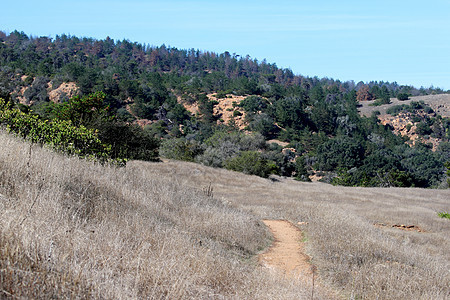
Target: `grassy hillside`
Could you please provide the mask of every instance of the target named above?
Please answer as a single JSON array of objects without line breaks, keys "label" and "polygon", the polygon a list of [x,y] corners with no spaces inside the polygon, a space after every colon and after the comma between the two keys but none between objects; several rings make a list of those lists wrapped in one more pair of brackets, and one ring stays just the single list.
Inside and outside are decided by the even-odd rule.
[{"label": "grassy hillside", "polygon": [[407,100],[401,101],[396,98],[391,98],[389,104],[384,104],[380,106],[371,106],[376,100],[359,102],[362,106],[359,109],[360,113],[365,116],[370,116],[374,111],[379,111],[381,115],[386,115],[389,108],[398,105],[405,104],[409,104],[414,101],[418,102],[422,101],[429,106],[438,114],[444,117],[450,117],[450,94],[442,94],[438,95],[434,95],[418,96],[411,97]]},{"label": "grassy hillside", "polygon": [[41,148],[27,144],[1,132],[0,143],[0,298],[20,298],[37,299],[60,298],[121,299],[241,298],[272,299],[281,293],[290,299],[303,298],[306,289],[275,277],[258,267],[254,255],[271,243],[268,232],[257,217],[238,208],[226,204],[219,198],[208,195],[174,175],[156,172],[152,165],[132,164],[124,168],[102,166],[73,157],[65,157]]},{"label": "grassy hillside", "polygon": [[[364,299],[447,299],[450,292],[449,285],[450,222],[446,219],[438,217],[437,212],[450,210],[450,190],[436,190],[431,193],[427,189],[338,187],[320,183],[304,183],[285,178],[275,177],[273,181],[256,177],[190,164],[178,164],[177,161],[152,165],[152,169],[163,174],[170,174],[183,179],[191,185],[198,187],[210,182],[216,196],[261,218],[268,219],[287,219],[293,222],[307,222],[307,225],[299,225],[306,233],[307,248],[313,264],[317,266],[321,279],[347,298]],[[395,225],[415,226],[415,229],[405,230]]]},{"label": "grassy hillside", "polygon": [[[20,141],[0,132],[0,292],[2,298],[99,298],[117,299],[168,298],[310,299],[311,286],[302,281],[286,280],[257,265],[255,255],[270,244],[270,235],[260,220],[264,218],[279,218],[308,223],[302,226],[312,263],[318,267],[321,285],[315,293],[315,299],[329,299],[333,297],[375,299],[446,299],[449,295],[449,220],[438,217],[437,212],[450,211],[450,190],[399,189],[336,187],[319,183],[303,183],[279,177],[268,179],[207,167],[192,163],[171,161],[159,163],[132,161],[123,168],[102,166],[73,157],[66,157]],[[415,225],[408,231],[391,225]]]}]

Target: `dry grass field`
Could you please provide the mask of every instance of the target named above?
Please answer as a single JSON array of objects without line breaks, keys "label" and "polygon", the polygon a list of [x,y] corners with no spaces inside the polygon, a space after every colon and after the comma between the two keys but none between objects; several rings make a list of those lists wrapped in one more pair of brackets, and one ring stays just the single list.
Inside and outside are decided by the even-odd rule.
[{"label": "dry grass field", "polygon": [[[216,198],[234,207],[244,210],[261,219],[287,219],[294,223],[308,222],[300,227],[306,234],[305,238],[308,253],[318,270],[322,281],[336,291],[345,299],[450,299],[450,221],[437,216],[438,211],[450,211],[450,190],[405,189],[401,188],[370,188],[338,187],[320,183],[304,183],[282,178],[265,179],[254,176],[248,176],[219,169],[214,169],[191,163],[171,162],[152,164],[138,164],[144,169],[150,168],[157,174],[179,178],[183,184],[199,188],[211,184]],[[404,230],[393,225],[416,226],[408,230]]]},{"label": "dry grass field", "polygon": [[[450,295],[450,220],[437,217],[437,212],[450,210],[450,190],[358,188],[336,187],[320,183],[304,183],[282,178],[265,179],[191,163],[172,161],[159,163],[129,162],[126,168],[107,167],[72,157],[66,157],[23,142],[0,131],[0,298],[41,299],[55,298],[104,299],[311,299],[312,287],[308,280],[288,279],[258,264],[257,255],[271,244],[271,236],[261,219],[285,219],[295,223],[308,222],[301,226],[307,252],[318,271],[318,283],[313,299],[448,299]],[[393,225],[416,226],[407,230]]]}]

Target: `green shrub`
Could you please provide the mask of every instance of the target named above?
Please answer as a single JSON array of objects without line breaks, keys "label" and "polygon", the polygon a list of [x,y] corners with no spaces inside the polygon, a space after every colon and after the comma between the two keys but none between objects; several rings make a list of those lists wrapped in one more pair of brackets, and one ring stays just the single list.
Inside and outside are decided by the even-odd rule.
[{"label": "green shrub", "polygon": [[233,117],[242,116],[242,112],[241,112],[237,110],[236,109],[233,113]]},{"label": "green shrub", "polygon": [[226,98],[227,98],[227,93],[224,91],[220,91],[214,96],[219,99]]},{"label": "green shrub", "polygon": [[386,113],[391,115],[394,116],[398,115],[398,113],[404,110],[407,110],[409,106],[405,104],[401,104],[403,105],[397,105],[390,107],[386,110]]},{"label": "green shrub", "polygon": [[349,169],[355,167],[359,165],[363,159],[364,155],[364,149],[360,141],[356,139],[345,136],[341,136],[330,140],[322,144],[317,147],[317,156],[319,169],[323,171],[332,171],[339,168]]},{"label": "green shrub", "polygon": [[273,165],[262,157],[261,153],[256,151],[243,151],[237,156],[230,159],[225,162],[225,168],[236,171],[241,172],[252,175],[256,175],[262,177],[267,177],[271,174]]},{"label": "green shrub", "polygon": [[406,93],[400,93],[397,95],[397,99],[401,101],[404,101],[409,99],[409,95]]},{"label": "green shrub", "polygon": [[202,147],[196,141],[192,140],[187,140],[184,138],[176,138],[174,139],[168,139],[163,141],[159,150],[161,156],[171,159],[187,161],[194,161],[195,157],[203,152]]},{"label": "green shrub", "polygon": [[432,132],[432,129],[424,122],[419,122],[416,126],[416,133],[421,136],[428,135]]},{"label": "green shrub", "polygon": [[295,168],[296,174],[295,179],[301,181],[311,181],[308,175],[308,174],[305,162],[305,158],[303,157],[297,157],[297,159],[295,161]]},{"label": "green shrub", "polygon": [[82,157],[94,157],[103,160],[105,160],[111,157],[111,145],[104,144],[98,137],[95,131],[82,126],[77,127],[73,125],[71,121],[63,120],[54,120],[52,121],[40,119],[38,115],[25,113],[16,108],[14,108],[4,100],[0,98],[0,124],[4,126],[7,131],[14,133],[34,143],[45,144],[58,151],[62,151],[70,155],[78,155]]},{"label": "green shrub", "polygon": [[389,104],[391,103],[389,98],[379,98],[381,99],[377,99],[372,103],[368,105],[370,106],[380,106],[385,104]]},{"label": "green shrub", "polygon": [[450,213],[444,212],[439,212],[437,213],[440,218],[443,218],[450,219]]}]

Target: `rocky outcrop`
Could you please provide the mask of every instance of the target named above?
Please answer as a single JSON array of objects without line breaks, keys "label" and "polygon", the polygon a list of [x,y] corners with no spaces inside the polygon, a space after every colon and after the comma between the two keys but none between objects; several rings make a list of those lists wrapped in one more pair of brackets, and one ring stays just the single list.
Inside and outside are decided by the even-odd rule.
[{"label": "rocky outcrop", "polygon": [[49,89],[48,96],[50,100],[51,101],[56,103],[62,100],[62,98],[66,98],[69,99],[76,95],[77,95],[79,89],[76,84],[77,83],[71,82],[64,82],[57,87],[55,89],[52,82],[50,82],[49,85]]}]

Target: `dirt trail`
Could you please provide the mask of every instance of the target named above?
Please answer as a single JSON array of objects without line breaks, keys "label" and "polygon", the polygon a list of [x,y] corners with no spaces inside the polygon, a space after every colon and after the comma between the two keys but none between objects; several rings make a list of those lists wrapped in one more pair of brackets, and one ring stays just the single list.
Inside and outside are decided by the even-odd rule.
[{"label": "dirt trail", "polygon": [[302,242],[302,235],[299,229],[289,222],[284,220],[263,220],[264,224],[270,229],[274,237],[274,243],[268,251],[260,255],[260,262],[266,266],[282,272],[289,277],[296,277],[308,275],[311,275],[312,271],[308,256],[304,252],[304,246]]}]

